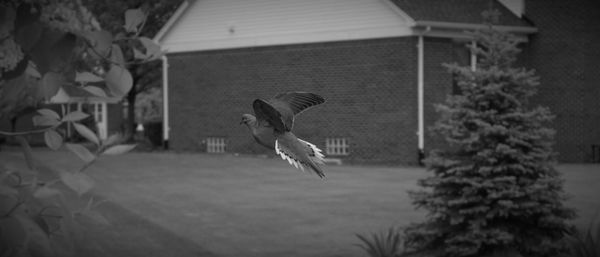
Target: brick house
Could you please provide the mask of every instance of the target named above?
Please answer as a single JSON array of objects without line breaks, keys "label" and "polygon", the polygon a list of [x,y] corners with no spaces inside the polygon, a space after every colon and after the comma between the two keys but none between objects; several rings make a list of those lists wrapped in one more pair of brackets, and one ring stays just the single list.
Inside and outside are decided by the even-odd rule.
[{"label": "brick house", "polygon": [[444,145],[443,141],[430,133],[427,128],[438,118],[432,104],[442,102],[452,89],[452,76],[440,65],[451,61],[473,66],[475,61],[466,46],[471,41],[466,31],[479,28],[482,22],[481,13],[491,7],[501,12],[500,20],[496,28],[513,33],[523,41],[522,65],[535,69],[542,78],[542,86],[534,102],[549,106],[557,116],[553,126],[557,129],[556,146],[561,161],[583,162],[592,160],[591,144],[600,144],[599,85],[600,51],[592,46],[600,40],[598,31],[600,11],[593,0],[562,1],[524,0],[280,0],[197,0],[184,2],[171,19],[155,38],[168,53],[163,60],[166,107],[164,136],[173,150],[244,153],[270,153],[254,142],[245,127],[238,125],[242,113],[252,113],[252,101],[256,98],[269,98],[278,92],[291,91],[310,91],[324,96],[328,102],[297,116],[294,130],[295,134],[327,151],[328,156],[354,162],[416,164],[419,154]]}]

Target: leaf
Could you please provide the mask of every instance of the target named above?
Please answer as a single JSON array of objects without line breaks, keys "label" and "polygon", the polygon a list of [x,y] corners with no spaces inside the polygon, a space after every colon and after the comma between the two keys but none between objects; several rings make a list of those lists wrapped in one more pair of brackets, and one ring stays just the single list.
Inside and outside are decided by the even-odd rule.
[{"label": "leaf", "polygon": [[25,73],[32,77],[37,78],[42,78],[42,77],[35,64],[31,61],[29,61],[27,67],[25,71]]},{"label": "leaf", "polygon": [[110,69],[106,75],[105,79],[108,87],[112,94],[118,97],[123,97],[129,92],[133,85],[133,80],[131,75],[129,71],[125,69],[120,66],[112,64]]},{"label": "leaf", "polygon": [[122,50],[120,46],[116,44],[113,44],[112,47],[111,54],[110,58],[112,62],[117,64],[121,66],[122,68],[125,64],[125,59]]},{"label": "leaf", "polygon": [[90,72],[76,72],[75,79],[75,81],[80,82],[99,82],[104,80],[100,77]]},{"label": "leaf", "polygon": [[96,158],[88,149],[83,146],[79,144],[76,144],[66,143],[65,146],[82,160],[86,163],[88,163],[92,161]]},{"label": "leaf", "polygon": [[140,37],[139,39],[146,49],[145,54],[146,58],[150,59],[148,60],[153,60],[161,57],[162,54],[160,46],[152,40],[146,37]]},{"label": "leaf", "polygon": [[85,32],[85,37],[91,42],[93,47],[94,47],[95,53],[93,54],[100,54],[101,57],[104,58],[108,56],[108,53],[111,48],[112,44],[112,35],[110,32],[103,30],[99,30],[101,31],[90,31],[86,33]]},{"label": "leaf", "polygon": [[43,96],[47,99],[49,99],[54,96],[58,92],[59,88],[63,85],[65,81],[63,76],[60,74],[53,72],[48,72],[43,75],[41,83]]},{"label": "leaf", "polygon": [[56,119],[47,116],[37,115],[32,118],[33,124],[35,126],[54,126],[60,124],[60,121]]},{"label": "leaf", "polygon": [[62,145],[63,141],[63,137],[56,131],[52,129],[51,130],[47,130],[44,134],[44,139],[47,146],[53,150],[58,150]]},{"label": "leaf", "polygon": [[126,34],[123,32],[119,32],[115,35],[114,36],[114,40],[117,41],[122,40],[127,38]]},{"label": "leaf", "polygon": [[103,154],[110,155],[117,155],[126,153],[130,151],[136,147],[136,144],[123,144],[121,145],[117,145],[110,147],[103,152]]},{"label": "leaf", "polygon": [[59,190],[45,186],[41,186],[43,187],[39,187],[33,194],[34,197],[40,199],[52,197],[61,194]]},{"label": "leaf", "polygon": [[78,133],[90,141],[96,144],[97,145],[99,145],[99,140],[96,134],[91,130],[87,127],[79,123],[73,123],[73,125]]},{"label": "leaf", "polygon": [[69,113],[62,118],[62,121],[68,122],[67,121],[73,122],[82,120],[90,116],[89,115],[81,111],[74,111]]},{"label": "leaf", "polygon": [[104,140],[103,139],[102,145],[105,146],[111,146],[117,143],[121,140],[122,140],[122,136],[120,133],[116,133],[109,136],[109,137]]},{"label": "leaf", "polygon": [[93,179],[84,173],[80,173],[60,172],[60,178],[63,183],[76,192],[81,195],[89,191],[94,187],[94,183]]},{"label": "leaf", "polygon": [[107,97],[107,96],[104,90],[98,87],[94,86],[85,86],[87,87],[83,87],[83,89],[96,96],[103,97]]},{"label": "leaf", "polygon": [[47,221],[39,215],[33,217],[33,221],[44,231],[47,236],[50,236],[51,234],[50,227]]},{"label": "leaf", "polygon": [[135,48],[133,48],[134,58],[137,59],[143,59],[143,60],[147,59],[147,58],[146,54],[143,53],[139,50]]},{"label": "leaf", "polygon": [[85,210],[79,213],[84,216],[87,217],[96,222],[105,225],[110,225],[110,221],[103,215],[99,212],[94,210]]},{"label": "leaf", "polygon": [[138,30],[138,26],[143,22],[145,18],[145,14],[142,10],[138,8],[139,9],[130,9],[125,12],[125,23],[124,28],[127,32],[136,33]]},{"label": "leaf", "polygon": [[60,118],[59,114],[54,111],[53,110],[44,108],[45,109],[41,109],[37,110],[37,112],[45,116],[52,117],[56,119],[57,120],[61,119]]}]

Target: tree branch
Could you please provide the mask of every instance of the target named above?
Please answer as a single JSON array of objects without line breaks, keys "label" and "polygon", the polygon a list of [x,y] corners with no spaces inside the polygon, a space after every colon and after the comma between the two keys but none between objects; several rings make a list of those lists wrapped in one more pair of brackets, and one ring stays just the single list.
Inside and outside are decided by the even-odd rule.
[{"label": "tree branch", "polygon": [[47,128],[35,130],[18,132],[14,132],[0,131],[0,135],[9,136],[19,136],[31,134],[42,133],[53,128],[54,127],[49,127]]}]

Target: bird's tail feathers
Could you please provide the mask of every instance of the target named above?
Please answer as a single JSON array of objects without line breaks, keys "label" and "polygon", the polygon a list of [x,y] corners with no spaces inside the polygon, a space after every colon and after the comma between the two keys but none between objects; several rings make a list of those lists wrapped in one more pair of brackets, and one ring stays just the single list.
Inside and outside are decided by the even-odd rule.
[{"label": "bird's tail feathers", "polygon": [[278,155],[280,155],[282,159],[288,161],[290,165],[291,165],[305,172],[305,166],[313,170],[319,177],[323,178],[326,176],[322,170],[316,163],[320,164],[324,164],[324,156],[321,152],[323,151],[318,148],[313,144],[300,139],[298,139],[299,141],[307,146],[307,151],[311,161],[304,162],[300,161],[292,154],[287,151],[285,147],[282,147],[276,139],[275,143],[275,150]]},{"label": "bird's tail feathers", "polygon": [[301,142],[306,145],[310,149],[308,153],[312,160],[314,162],[318,164],[324,164],[324,157],[326,157],[322,154],[322,150],[317,147],[313,144],[309,142],[305,141],[301,139],[297,139]]}]

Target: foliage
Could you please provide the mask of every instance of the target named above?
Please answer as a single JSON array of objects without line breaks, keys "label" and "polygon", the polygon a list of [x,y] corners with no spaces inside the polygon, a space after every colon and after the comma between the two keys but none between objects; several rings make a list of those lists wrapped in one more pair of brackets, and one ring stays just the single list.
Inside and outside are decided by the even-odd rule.
[{"label": "foliage", "polygon": [[511,252],[525,256],[555,256],[566,250],[563,238],[573,228],[565,222],[574,217],[574,211],[564,206],[563,182],[554,166],[554,153],[551,146],[553,131],[545,126],[553,117],[546,107],[529,107],[528,98],[534,94],[539,83],[533,71],[513,67],[518,52],[517,39],[511,35],[497,31],[490,26],[472,34],[478,46],[470,48],[478,57],[477,69],[450,64],[444,65],[458,77],[459,94],[448,96],[446,102],[435,107],[442,114],[432,130],[444,136],[450,147],[442,151],[432,151],[426,162],[428,169],[433,172],[433,176],[420,180],[418,184],[428,190],[410,193],[415,207],[426,209],[429,213],[427,221],[411,225],[406,231],[406,245],[413,251],[429,252],[435,256],[488,256],[504,252]]},{"label": "foliage", "polygon": [[[112,1],[105,1],[83,0],[85,4],[89,7],[91,12],[95,14],[99,21],[106,26],[106,29],[116,35],[125,35],[133,33],[145,38],[149,38],[154,37],[159,30],[167,21],[179,5],[184,0],[134,0]],[[126,137],[130,137],[135,130],[136,120],[140,122],[137,107],[138,96],[149,90],[153,90],[162,86],[161,79],[162,74],[161,70],[162,64],[159,60],[155,61],[128,65],[128,69],[131,71],[133,80],[133,88],[128,93],[126,99],[129,103],[125,127]],[[127,32],[127,24],[123,26],[127,15],[134,15],[139,11],[148,15],[143,21],[143,25],[136,30],[131,30]],[[124,48],[124,55],[130,57],[139,56],[143,53],[135,50],[136,42],[130,42],[124,41],[119,45]],[[131,11],[122,16],[122,10],[136,8],[137,11]]]},{"label": "foliage", "polygon": [[396,257],[401,256],[402,248],[402,244],[401,236],[401,232],[391,227],[386,233],[373,233],[370,238],[359,234],[356,235],[362,244],[357,245],[366,251],[370,257]]},{"label": "foliage", "polygon": [[578,229],[575,233],[568,238],[569,245],[571,252],[571,257],[595,257],[600,256],[600,215],[590,223],[586,230],[582,229]]},{"label": "foliage", "polygon": [[[84,171],[103,155],[123,154],[133,149],[135,145],[121,144],[123,136],[116,134],[103,139],[81,122],[89,115],[76,111],[60,115],[52,110],[38,107],[50,99],[64,86],[77,86],[98,97],[123,97],[132,89],[133,79],[126,65],[145,63],[161,57],[161,53],[152,41],[135,33],[142,27],[147,14],[139,10],[126,10],[124,22],[129,35],[117,36],[101,28],[100,24],[79,0],[27,0],[23,1],[5,1],[0,4],[0,96],[0,119],[18,118],[26,112],[35,112],[32,123],[37,127],[30,131],[0,131],[0,135],[14,137],[21,144],[26,165],[22,168],[0,166],[0,256],[65,256],[73,253],[72,230],[76,216],[85,215],[98,219],[98,215],[91,211],[99,202],[90,197],[86,206],[80,209],[73,209],[65,199],[66,189],[85,197],[94,186],[94,180]],[[25,136],[41,132],[48,147],[55,150],[65,147],[82,161],[81,167],[75,170],[58,170],[54,172],[45,172],[46,166],[36,162]],[[66,124],[73,126],[74,130],[89,142],[87,146],[64,142]],[[133,42],[138,54],[130,58],[124,57],[121,41]]]},{"label": "foliage", "polygon": [[158,122],[162,122],[162,115],[163,107],[162,109],[163,102],[163,98],[162,91],[158,88],[152,88],[138,95],[139,98],[136,105],[136,121],[139,123]]}]

